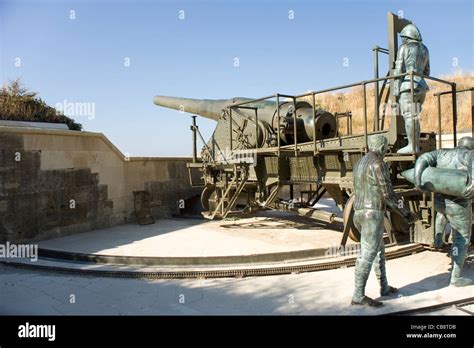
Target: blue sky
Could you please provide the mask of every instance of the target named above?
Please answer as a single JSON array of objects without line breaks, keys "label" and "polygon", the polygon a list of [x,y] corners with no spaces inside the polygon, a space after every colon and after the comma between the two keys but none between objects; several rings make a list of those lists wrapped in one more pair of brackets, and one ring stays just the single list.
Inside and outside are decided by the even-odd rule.
[{"label": "blue sky", "polygon": [[[130,0],[108,1],[57,1],[34,0],[22,1],[0,0],[0,76],[3,83],[19,77],[27,87],[37,92],[50,106],[65,102],[86,102],[95,104],[95,118],[84,115],[74,117],[89,131],[103,132],[123,151],[133,156],[182,156],[191,154],[190,116],[155,106],[152,101],[154,94],[199,98],[260,97],[275,93],[295,94],[371,78],[373,74],[373,45],[387,46],[386,12],[401,12],[421,29],[425,45],[430,49],[432,76],[454,72],[453,59],[457,60],[459,67],[465,71],[473,71],[474,43],[473,0],[431,1],[264,1],[150,1]],[[198,123],[205,136],[210,135],[215,125],[213,121],[200,118]],[[347,56],[349,65],[344,67],[343,61]],[[236,56],[240,65],[234,66]]]}]

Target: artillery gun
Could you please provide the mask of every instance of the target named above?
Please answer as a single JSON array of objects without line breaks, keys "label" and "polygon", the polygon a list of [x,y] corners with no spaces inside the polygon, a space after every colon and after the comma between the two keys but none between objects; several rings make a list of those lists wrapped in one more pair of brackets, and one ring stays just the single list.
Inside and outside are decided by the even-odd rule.
[{"label": "artillery gun", "polygon": [[[399,215],[388,212],[385,221],[386,235],[393,244],[403,240],[427,244],[433,241],[435,216],[434,197],[418,191],[400,173],[413,166],[418,154],[396,154],[407,143],[403,119],[394,108],[390,114],[390,127],[385,127],[385,109],[380,116],[379,111],[383,96],[394,104],[392,81],[405,75],[423,76],[413,72],[395,76],[393,72],[398,47],[397,34],[410,22],[388,12],[388,49],[374,47],[374,79],[308,93],[296,96],[277,94],[258,99],[238,98],[219,100],[201,100],[160,96],[154,98],[154,104],[218,121],[210,140],[205,142],[200,133],[193,115],[193,163],[188,164],[192,184],[202,186],[201,202],[205,211],[203,215],[208,219],[224,218],[230,213],[246,213],[261,209],[278,209],[293,212],[330,223],[337,222],[344,224],[341,246],[345,244],[348,237],[358,242],[360,235],[352,222],[353,210],[353,182],[352,171],[356,163],[368,150],[368,136],[372,134],[382,134],[388,138],[389,152],[385,158],[391,169],[391,177],[394,188],[407,206],[421,218],[412,227]],[[364,133],[352,134],[352,112],[336,113],[319,108],[314,100],[318,94],[331,92],[360,85],[363,90]],[[342,218],[333,213],[316,209],[313,207],[325,194],[329,195],[343,211]],[[420,133],[420,153],[436,149],[436,133]],[[422,77],[449,85],[453,103],[454,142],[456,143],[456,85],[451,82],[428,76]],[[368,131],[369,117],[367,110],[367,88],[373,84],[374,100],[373,130]],[[389,71],[385,77],[379,77],[378,57],[380,53],[388,54]],[[307,198],[295,202],[293,193],[294,186],[300,186],[302,195],[307,193]],[[342,135],[339,120],[342,116],[347,118],[347,134]],[[197,138],[198,134],[205,145],[199,159],[197,155]],[[438,128],[441,135],[441,115],[438,115]],[[286,186],[287,197],[280,197]],[[441,147],[441,138],[437,146]]]},{"label": "artillery gun", "polygon": [[[185,98],[179,98],[163,96],[155,96],[154,104],[198,115],[218,122],[217,126],[211,139],[207,144],[211,156],[216,156],[222,149],[243,150],[276,147],[279,140],[280,145],[287,145],[319,139],[333,138],[336,134],[336,120],[333,114],[321,109],[316,109],[316,116],[313,120],[313,108],[311,104],[305,101],[293,102],[286,101],[278,102],[279,108],[275,108],[278,103],[266,100],[255,101],[248,98],[236,98],[224,100],[200,100]],[[225,157],[216,160],[220,163],[224,163],[229,159]]]}]

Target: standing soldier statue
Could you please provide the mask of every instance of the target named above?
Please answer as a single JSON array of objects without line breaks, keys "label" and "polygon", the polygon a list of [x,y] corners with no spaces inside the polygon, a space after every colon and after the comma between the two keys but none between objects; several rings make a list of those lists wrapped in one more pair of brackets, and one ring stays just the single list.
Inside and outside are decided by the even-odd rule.
[{"label": "standing soldier statue", "polygon": [[384,228],[384,216],[387,204],[395,212],[406,218],[410,222],[415,221],[415,215],[399,203],[399,199],[393,190],[390,179],[388,166],[384,163],[383,158],[388,148],[388,140],[382,135],[374,135],[369,138],[369,151],[356,165],[354,169],[354,186],[355,196],[354,211],[354,223],[361,235],[361,250],[355,266],[355,289],[351,304],[374,307],[382,306],[384,304],[365,295],[365,288],[373,263],[376,275],[380,283],[382,296],[387,296],[398,291],[397,289],[388,285],[385,267],[385,248],[383,240]]},{"label": "standing soldier statue", "polygon": [[[472,184],[474,137],[462,137],[458,143],[458,147],[451,149],[445,149],[437,150],[424,154],[418,158],[415,167],[415,186],[424,190],[427,188],[423,186],[422,175],[425,169],[429,167],[434,167],[438,168],[460,170],[466,173],[463,182],[457,183],[452,180],[459,181],[459,176],[451,175],[447,172],[443,172],[444,175],[438,174],[438,178],[432,178],[439,180],[441,184],[447,187],[453,187],[458,184],[465,185],[466,189],[462,196],[454,196],[440,193],[435,193],[435,208],[437,215],[435,229],[435,246],[441,247],[445,224],[445,218],[451,225],[453,242],[451,255],[452,259],[452,270],[451,274],[450,285],[461,287],[473,284],[471,279],[461,277],[461,272],[467,253],[467,249],[471,239],[472,227],[472,210],[471,205],[473,191]],[[436,192],[436,187],[432,190]]]},{"label": "standing soldier statue", "polygon": [[[409,144],[396,152],[401,154],[414,153],[419,153],[419,148],[420,124],[418,116],[421,111],[426,92],[429,88],[423,77],[413,76],[414,94],[414,104],[411,103],[411,79],[409,74],[399,79],[396,79],[394,85],[394,96],[398,98],[399,109],[404,119],[406,135]],[[426,75],[430,75],[429,52],[427,48],[422,42],[422,38],[420,32],[414,24],[409,24],[404,27],[400,33],[403,42],[399,48],[394,71],[395,75],[411,72],[415,72]]]}]

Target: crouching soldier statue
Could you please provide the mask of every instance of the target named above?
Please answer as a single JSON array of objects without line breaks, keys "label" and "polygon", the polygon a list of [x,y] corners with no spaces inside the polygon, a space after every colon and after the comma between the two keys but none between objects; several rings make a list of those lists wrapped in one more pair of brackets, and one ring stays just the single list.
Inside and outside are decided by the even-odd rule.
[{"label": "crouching soldier statue", "polygon": [[[444,194],[439,192],[439,188],[433,186],[432,190],[435,194],[435,209],[437,213],[435,229],[435,247],[441,247],[443,242],[443,234],[446,220],[450,223],[452,231],[452,268],[450,285],[461,287],[473,284],[472,280],[460,276],[467,253],[467,249],[471,239],[472,227],[472,210],[471,205],[473,193],[472,181],[474,138],[470,137],[462,137],[458,143],[458,147],[451,149],[443,149],[426,153],[419,157],[415,166],[415,186],[423,190],[428,190],[421,177],[428,167],[456,170],[454,171],[432,171],[431,180],[424,181],[437,182],[437,186],[451,188],[453,195]],[[465,176],[458,176],[459,171],[465,172]],[[453,190],[459,186],[459,194]]]}]

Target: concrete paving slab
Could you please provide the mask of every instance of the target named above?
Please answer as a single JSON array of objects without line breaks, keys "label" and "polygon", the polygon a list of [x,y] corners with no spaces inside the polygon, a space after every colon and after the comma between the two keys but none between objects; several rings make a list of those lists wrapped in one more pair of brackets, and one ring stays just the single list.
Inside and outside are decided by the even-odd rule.
[{"label": "concrete paving slab", "polygon": [[[117,226],[110,228],[37,242],[40,248],[92,254],[130,256],[159,256],[163,257],[182,256],[219,256],[242,255],[282,252],[338,246],[342,236],[342,226],[337,224],[325,224],[311,219],[277,211],[264,211],[252,217],[214,221],[190,219],[162,219],[152,225],[142,226],[135,224],[129,224]],[[330,210],[338,208],[324,206]]]},{"label": "concrete paving slab", "polygon": [[[276,276],[240,278],[171,280],[149,280],[89,277],[62,275],[45,272],[12,268],[0,264],[0,288],[0,314],[88,314],[95,315],[106,314],[129,315],[193,315],[198,314],[215,315],[372,315],[388,313],[453,301],[474,296],[474,286],[462,288],[448,287],[450,260],[444,253],[428,251],[386,262],[389,282],[400,289],[400,295],[383,298],[378,297],[379,288],[373,273],[369,279],[366,294],[385,301],[385,306],[380,309],[359,308],[349,305],[354,285],[354,267],[326,271]],[[474,268],[471,256],[464,269],[465,276],[474,279]],[[439,315],[465,315],[466,313],[449,309],[439,311]],[[76,293],[76,304],[70,304],[66,299],[69,292]],[[184,294],[184,302],[180,300],[180,294]]]}]

